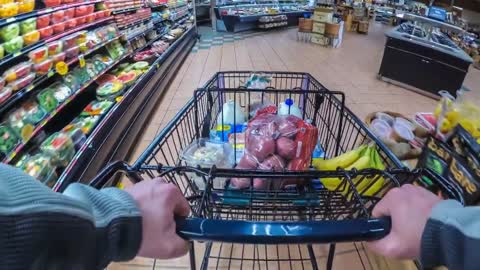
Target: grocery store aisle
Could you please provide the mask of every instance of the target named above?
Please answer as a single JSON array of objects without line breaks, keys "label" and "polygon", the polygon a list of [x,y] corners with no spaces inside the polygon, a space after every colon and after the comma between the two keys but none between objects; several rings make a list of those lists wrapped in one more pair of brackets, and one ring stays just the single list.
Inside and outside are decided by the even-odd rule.
[{"label": "grocery store aisle", "polygon": [[[368,36],[354,33],[346,33],[342,47],[337,49],[327,48],[308,43],[304,43],[296,41],[296,29],[291,29],[259,34],[245,34],[240,38],[231,37],[216,33],[204,34],[193,52],[189,55],[161,101],[134,154],[132,160],[136,159],[152,140],[192,96],[194,89],[201,86],[217,71],[247,70],[297,71],[310,73],[331,90],[343,91],[346,95],[347,106],[362,119],[370,112],[384,110],[395,111],[411,117],[415,112],[432,111],[436,105],[437,101],[376,79],[382,56],[385,39],[383,34],[387,27],[380,24],[372,23]],[[362,247],[349,244],[339,246],[333,269],[363,269],[362,264],[368,269],[414,269],[411,263],[396,263],[372,256],[367,257]],[[113,265],[108,269],[115,270],[152,269],[155,263],[155,269],[189,269],[188,257],[165,261],[139,258],[127,263]],[[480,70],[471,68],[464,85],[478,92],[472,93],[473,98],[480,101]],[[314,247],[320,269],[325,267],[327,245]],[[302,269],[302,265],[291,266],[287,262],[278,266],[269,264],[268,269]],[[232,262],[225,260],[209,264],[211,268],[227,269]],[[197,269],[201,262],[203,244],[196,244]],[[288,253],[299,248],[283,246],[280,253]],[[228,255],[231,249],[223,248],[218,254]],[[231,264],[232,269],[241,269],[234,264]],[[359,259],[357,247],[363,259]],[[253,267],[244,265],[245,270]],[[210,42],[210,46],[204,45]]]}]

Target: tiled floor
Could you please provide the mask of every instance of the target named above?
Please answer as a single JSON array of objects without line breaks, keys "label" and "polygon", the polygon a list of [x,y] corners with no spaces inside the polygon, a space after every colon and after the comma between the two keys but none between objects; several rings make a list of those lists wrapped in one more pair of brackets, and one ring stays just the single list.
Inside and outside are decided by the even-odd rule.
[{"label": "tiled floor", "polygon": [[[158,133],[191,97],[195,88],[201,86],[217,71],[247,70],[300,71],[310,73],[331,90],[343,91],[347,97],[347,104],[362,120],[370,112],[382,110],[394,111],[410,116],[419,111],[432,111],[436,105],[437,101],[390,84],[377,80],[376,75],[380,65],[385,40],[383,32],[388,28],[384,25],[372,23],[368,36],[354,33],[346,33],[341,48],[333,49],[296,41],[296,30],[292,29],[257,35],[244,35],[240,38],[214,38],[220,34],[204,34],[193,53],[189,55],[161,101],[148,126],[143,137],[139,142],[132,160],[136,159]],[[413,269],[411,263],[393,262],[369,255],[367,260],[365,252],[361,250],[361,261],[353,244],[345,244],[340,247],[334,263],[334,269],[363,269],[362,261],[366,269]],[[122,264],[114,264],[109,267],[110,270],[128,269],[152,269],[155,262],[155,269],[189,269],[188,257],[164,261],[141,258]],[[470,95],[472,100],[480,101],[480,70],[471,68],[465,81],[465,85],[474,91]],[[279,265],[255,266],[256,269],[302,269],[302,264],[291,265],[286,262]],[[324,269],[327,246],[318,246],[314,248],[320,269]],[[227,261],[211,262],[210,268],[228,269],[229,264],[233,269],[241,269],[238,264]],[[197,270],[203,256],[204,244],[196,243]],[[288,253],[290,257],[289,247],[280,247],[280,254]],[[252,269],[253,265],[244,264],[242,269]],[[221,253],[227,254],[232,250],[225,247]],[[214,44],[212,40],[223,40]],[[251,251],[252,246],[244,249]],[[305,265],[305,269],[311,269]]]}]

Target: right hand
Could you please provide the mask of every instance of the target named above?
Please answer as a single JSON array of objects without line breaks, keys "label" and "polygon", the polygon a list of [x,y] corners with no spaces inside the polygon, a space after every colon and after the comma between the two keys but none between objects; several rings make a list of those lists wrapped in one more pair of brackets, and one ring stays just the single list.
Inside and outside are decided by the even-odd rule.
[{"label": "right hand", "polygon": [[188,242],[183,239],[176,234],[176,224],[174,218],[176,216],[188,216],[190,212],[190,208],[189,204],[180,191],[175,185],[166,183],[160,178],[142,181],[126,189],[127,192],[134,198],[142,215],[142,243],[138,255],[151,258],[164,259],[179,257],[187,254],[189,249]]},{"label": "right hand", "polygon": [[408,184],[399,188],[395,188],[389,191],[379,203],[373,208],[372,216],[377,218],[384,216],[390,216],[392,220],[392,227],[390,233],[382,239],[367,243],[368,248],[378,254],[388,257],[398,259],[414,259],[420,257],[421,243],[421,239],[424,228],[434,206],[442,200],[424,188]]}]

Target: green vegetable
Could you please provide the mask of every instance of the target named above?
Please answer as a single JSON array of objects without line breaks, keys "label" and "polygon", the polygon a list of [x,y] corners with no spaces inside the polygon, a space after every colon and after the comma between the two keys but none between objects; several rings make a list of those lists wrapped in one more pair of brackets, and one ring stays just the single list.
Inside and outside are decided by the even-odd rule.
[{"label": "green vegetable", "polygon": [[[20,30],[19,24],[17,23],[12,23],[0,29],[0,37],[1,37],[3,41],[8,42],[13,39],[19,36]],[[23,38],[22,41],[23,43]]]},{"label": "green vegetable", "polygon": [[21,37],[16,37],[11,40],[3,44],[5,51],[9,54],[14,53],[21,50],[23,46],[23,38]]},{"label": "green vegetable", "polygon": [[53,89],[47,88],[39,94],[38,94],[37,98],[40,105],[42,107],[48,112],[51,112],[56,109],[58,105],[58,102],[55,97]]},{"label": "green vegetable", "polygon": [[133,67],[134,69],[139,70],[147,69],[149,67],[149,63],[145,61],[140,61],[135,63],[134,62]]},{"label": "green vegetable", "polygon": [[0,126],[0,152],[3,153],[7,154],[14,148],[18,141],[18,139],[15,135],[11,129],[6,126]]},{"label": "green vegetable", "polygon": [[20,23],[20,33],[23,35],[31,32],[35,30],[36,30],[36,18],[32,18],[25,20],[21,22]]}]

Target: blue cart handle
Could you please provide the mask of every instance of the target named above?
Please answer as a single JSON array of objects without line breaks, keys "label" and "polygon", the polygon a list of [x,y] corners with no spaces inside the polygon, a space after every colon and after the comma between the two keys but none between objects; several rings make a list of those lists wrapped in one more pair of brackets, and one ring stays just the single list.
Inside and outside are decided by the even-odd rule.
[{"label": "blue cart handle", "polygon": [[275,221],[270,222],[254,221],[217,220],[197,218],[177,218],[177,233],[183,238],[188,240],[250,244],[293,244],[324,243],[343,242],[366,241],[381,239],[390,232],[391,224],[391,219],[388,217],[376,219],[363,219],[332,221],[279,222]]}]

